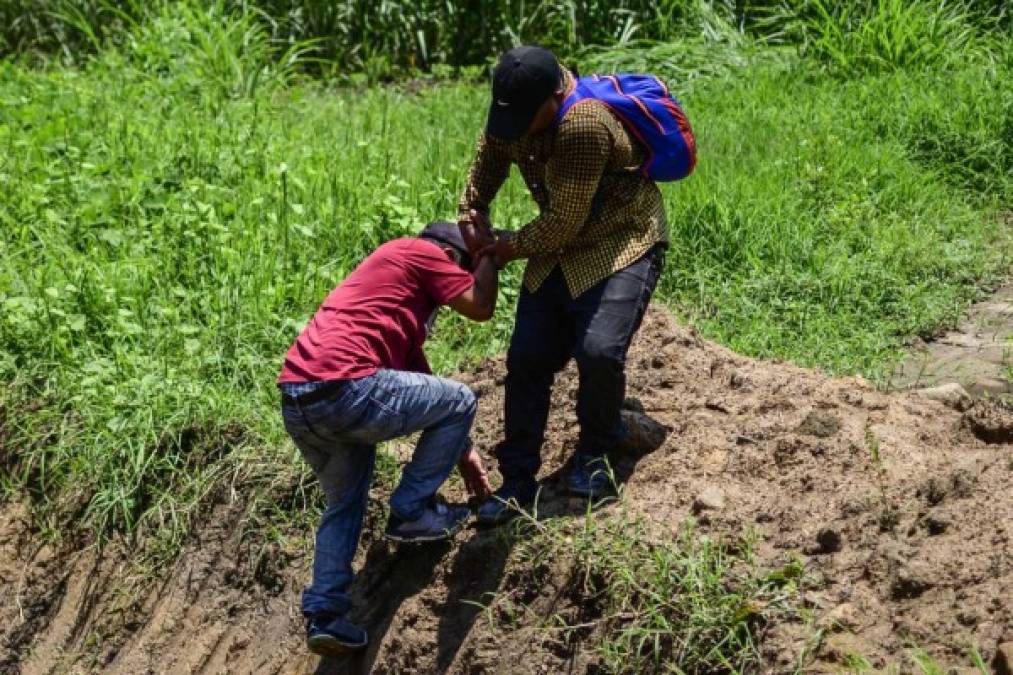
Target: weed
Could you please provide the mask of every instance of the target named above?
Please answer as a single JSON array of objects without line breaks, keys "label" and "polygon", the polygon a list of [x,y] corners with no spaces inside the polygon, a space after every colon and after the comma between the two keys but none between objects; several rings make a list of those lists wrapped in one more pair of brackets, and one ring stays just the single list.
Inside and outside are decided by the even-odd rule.
[{"label": "weed", "polygon": [[314,58],[302,62],[317,72],[374,82],[399,73],[460,72],[462,68],[484,66],[500,50],[520,42],[544,44],[569,59],[603,45],[623,48],[648,45],[670,53],[674,63],[680,63],[671,44],[694,36],[712,45],[755,41],[798,45],[803,53],[845,74],[942,65],[997,52],[996,44],[1010,27],[1011,13],[995,0],[944,0],[936,3],[877,0],[844,3],[821,0],[653,0],[549,0],[537,3],[497,0],[477,4],[453,0],[389,0],[378,4],[349,0],[188,0],[184,3],[93,0],[30,1],[0,4],[0,53],[58,54],[65,62],[76,62],[110,44],[129,44],[132,30],[149,18],[184,5],[187,12],[236,18],[235,26],[254,21],[276,45],[311,44]]},{"label": "weed", "polygon": [[[524,520],[517,537],[518,559],[526,561],[527,574],[509,587],[541,589],[540,574],[546,565],[554,568],[554,578],[569,578],[566,592],[574,609],[544,617],[537,621],[547,632],[571,645],[582,642],[594,645],[606,672],[664,672],[743,671],[758,663],[757,639],[762,626],[774,616],[792,612],[793,597],[804,580],[804,570],[793,560],[782,569],[764,573],[754,567],[749,536],[730,549],[698,535],[690,524],[672,538],[656,538],[642,520],[620,511],[587,513],[582,522]],[[528,597],[513,591],[510,600],[511,614],[537,612],[536,592]],[[497,597],[488,606],[501,607],[505,601]],[[569,571],[557,569],[560,564],[570,567]]]},{"label": "weed", "polygon": [[0,54],[32,50],[37,53],[61,52],[67,60],[98,51],[107,43],[129,43],[129,31],[150,15],[157,15],[176,5],[185,5],[185,11],[237,17],[236,26],[252,19],[279,45],[313,42],[316,59],[310,65],[320,70],[341,75],[353,69],[373,81],[397,72],[427,70],[446,64],[456,67],[485,63],[493,54],[517,42],[537,42],[568,56],[590,45],[625,44],[636,38],[665,42],[674,38],[702,34],[718,39],[743,29],[747,3],[701,2],[694,0],[624,0],[618,3],[599,0],[553,0],[537,3],[498,0],[476,4],[454,0],[387,1],[382,3],[312,0],[189,0],[185,3],[90,0],[62,0],[55,4],[31,0],[11,6],[0,4]]},{"label": "weed", "polygon": [[978,32],[980,18],[969,5],[958,0],[944,0],[940,2],[906,2],[902,0],[866,0],[850,3],[829,2],[825,0],[803,0],[789,16],[784,17],[791,30],[797,31],[803,53],[828,65],[833,71],[848,75],[871,73],[906,68],[923,68],[949,66],[955,58],[963,59],[988,56],[991,50],[984,34]]},{"label": "weed", "polygon": [[[917,646],[913,646],[908,653],[908,657],[913,664],[922,675],[943,675],[953,671],[941,665],[925,650]],[[968,655],[974,669],[983,675],[987,675],[990,671],[984,662],[976,646],[972,646],[968,648]]]},{"label": "weed", "polygon": [[877,470],[881,470],[882,466],[880,451],[880,441],[870,427],[865,430],[865,443],[873,465]]},{"label": "weed", "polygon": [[848,654],[844,661],[844,665],[848,672],[854,672],[861,673],[869,671],[873,669],[872,663],[865,657],[859,654]]},{"label": "weed", "polygon": [[900,522],[900,514],[898,510],[889,504],[884,504],[877,520],[878,526],[881,532],[892,532]]}]

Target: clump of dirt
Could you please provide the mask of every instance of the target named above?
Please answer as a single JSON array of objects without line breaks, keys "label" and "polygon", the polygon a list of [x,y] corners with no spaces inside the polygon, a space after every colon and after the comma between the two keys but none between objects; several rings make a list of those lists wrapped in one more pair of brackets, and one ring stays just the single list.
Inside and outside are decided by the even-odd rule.
[{"label": "clump of dirt", "polygon": [[1000,400],[985,401],[967,411],[964,415],[964,421],[968,428],[979,438],[987,443],[1002,444],[1008,444],[1013,443],[1013,405]]},{"label": "clump of dirt", "polygon": [[841,424],[839,419],[831,414],[825,413],[818,411],[812,411],[805,418],[799,426],[798,431],[803,434],[813,436],[820,438],[829,438],[839,431]]},{"label": "clump of dirt", "polygon": [[[804,597],[813,625],[788,617],[765,627],[760,646],[767,672],[791,670],[807,652],[806,670],[837,669],[859,654],[878,667],[899,662],[914,643],[945,665],[968,666],[967,647],[974,644],[988,663],[1013,636],[1013,454],[1005,412],[979,400],[965,413],[912,393],[882,393],[860,378],[835,378],[785,363],[750,360],[702,339],[659,308],[651,309],[629,356],[629,395],[624,416],[634,431],[627,446],[616,450],[612,465],[625,486],[622,502],[599,510],[596,519],[631,512],[647,523],[653,541],[675,540],[688,519],[696,520],[698,535],[733,542],[749,531],[757,535],[757,564],[775,570],[796,559],[815,582]],[[307,549],[241,537],[242,500],[219,506],[177,563],[153,585],[133,581],[128,549],[54,551],[40,556],[17,504],[5,507],[0,524],[0,575],[8,588],[20,589],[0,600],[4,667],[29,673],[73,668],[109,672],[392,672],[511,673],[602,672],[594,647],[594,607],[568,608],[566,615],[589,620],[565,645],[545,620],[570,601],[572,562],[558,557],[525,558],[500,530],[468,530],[446,545],[398,548],[381,541],[384,495],[374,490],[354,591],[354,619],[368,627],[373,641],[365,653],[350,659],[321,661],[303,651],[297,596],[309,575]],[[576,371],[571,367],[557,378],[545,447],[539,519],[581,518],[585,507],[564,495],[559,479],[576,443]],[[501,435],[504,361],[492,358],[462,376],[480,396],[474,441],[486,455]],[[444,492],[451,501],[464,499],[457,481]],[[524,612],[503,617],[504,607],[524,608]],[[825,638],[812,648],[818,630]]]}]

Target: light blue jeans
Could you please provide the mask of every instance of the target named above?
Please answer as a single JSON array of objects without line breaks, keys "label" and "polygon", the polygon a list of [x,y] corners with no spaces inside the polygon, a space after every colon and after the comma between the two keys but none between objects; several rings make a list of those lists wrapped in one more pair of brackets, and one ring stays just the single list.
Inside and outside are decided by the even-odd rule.
[{"label": "light blue jeans", "polygon": [[[406,371],[380,370],[375,375],[348,381],[332,395],[308,405],[283,401],[282,410],[285,428],[318,478],[327,503],[317,532],[312,584],[303,592],[302,605],[303,614],[345,614],[350,606],[348,591],[353,579],[352,562],[358,544],[375,462],[376,443],[423,431],[410,461],[403,468],[401,481],[390,498],[391,512],[404,521],[418,518],[451,472],[469,443],[469,435],[476,409],[476,397],[466,385],[447,379]],[[314,385],[282,385],[282,392],[292,395],[312,390]]]}]

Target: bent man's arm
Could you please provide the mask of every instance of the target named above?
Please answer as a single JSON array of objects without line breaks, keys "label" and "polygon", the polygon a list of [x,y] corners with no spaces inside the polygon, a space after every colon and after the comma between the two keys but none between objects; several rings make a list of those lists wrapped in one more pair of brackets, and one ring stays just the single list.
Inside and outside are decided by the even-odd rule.
[{"label": "bent man's arm", "polygon": [[482,256],[473,274],[475,282],[470,288],[448,302],[449,307],[468,318],[477,321],[487,321],[493,316],[498,295],[498,271],[494,261],[491,256]]},{"label": "bent man's arm", "polygon": [[491,229],[488,224],[490,205],[509,174],[511,162],[505,142],[483,133],[479,138],[474,159],[469,171],[468,178],[458,206],[458,222],[467,245],[472,253],[476,252],[480,246],[489,243],[492,237]]},{"label": "bent man's arm", "polygon": [[553,154],[546,168],[546,187],[549,197],[549,206],[539,216],[516,232],[510,240],[513,257],[523,258],[556,252],[568,244],[576,235],[589,217],[598,185],[605,170],[612,147],[612,138],[603,123],[591,115],[575,110],[561,128],[553,149]]}]

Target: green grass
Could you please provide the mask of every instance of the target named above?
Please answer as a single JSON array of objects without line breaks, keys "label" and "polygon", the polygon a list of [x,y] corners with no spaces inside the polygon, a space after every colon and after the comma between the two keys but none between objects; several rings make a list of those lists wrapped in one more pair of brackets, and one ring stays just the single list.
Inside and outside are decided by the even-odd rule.
[{"label": "green grass", "polygon": [[[516,549],[513,555],[521,563],[509,577],[503,591],[485,600],[484,613],[491,631],[507,631],[516,626],[539,626],[541,639],[556,655],[594,651],[598,658],[596,666],[609,673],[753,672],[762,664],[758,642],[765,627],[773,621],[800,620],[799,591],[814,584],[798,561],[788,561],[781,570],[763,571],[753,561],[753,539],[748,533],[731,543],[720,543],[698,533],[690,521],[674,536],[657,534],[645,520],[621,508],[587,514],[584,518],[537,520],[533,517],[520,517],[507,532]],[[547,604],[544,592],[552,595],[553,601]]]},{"label": "green grass", "polygon": [[[254,24],[186,7],[154,13],[117,46],[106,46],[85,68],[33,70],[11,62],[0,63],[0,350],[3,488],[8,494],[27,490],[55,533],[68,515],[99,532],[166,532],[177,543],[216,487],[240,474],[253,494],[306,475],[280,427],[273,383],[283,353],[326,292],[380,241],[415,232],[430,219],[452,217],[488,98],[483,86],[453,82],[415,92],[399,88],[347,89],[301,79],[295,67],[300,46],[280,54]],[[1008,52],[953,68],[945,76],[915,68],[849,78],[823,78],[821,66],[719,36],[719,42],[688,42],[682,62],[665,46],[580,54],[582,65],[622,68],[646,64],[670,78],[696,128],[701,158],[697,175],[664,188],[673,241],[658,296],[710,336],[746,354],[788,359],[842,373],[883,373],[911,335],[931,333],[950,320],[1009,263],[999,209],[1010,197],[1011,102]],[[445,315],[430,351],[440,372],[506,347],[520,267],[508,270],[497,318],[482,327]],[[518,227],[535,213],[518,180],[509,182],[492,213],[498,226]]]},{"label": "green grass", "polygon": [[880,71],[911,67],[936,67],[982,54],[988,43],[1013,27],[1013,15],[1002,0],[860,0],[848,3],[805,0],[492,0],[476,3],[457,0],[387,0],[378,3],[359,0],[187,0],[183,3],[166,0],[0,0],[0,56],[13,55],[31,62],[79,64],[111,44],[130,44],[137,27],[154,16],[178,10],[230,14],[267,32],[275,45],[312,44],[313,61],[303,64],[315,72],[370,81],[417,72],[456,73],[487,64],[499,51],[518,43],[539,43],[569,58],[602,45],[628,47],[638,43],[668,44],[702,36],[712,41],[735,42],[748,38],[770,43],[790,44],[837,73]]},{"label": "green grass", "polygon": [[[864,673],[868,672],[885,673],[891,675],[910,672],[916,672],[922,675],[943,675],[954,672],[954,668],[944,666],[923,649],[912,645],[907,651],[906,658],[903,662],[890,663],[884,668],[876,669],[866,657],[860,654],[849,654],[846,664],[847,672]],[[967,664],[963,664],[962,672],[974,673],[982,675],[988,675],[990,671],[977,648],[972,646],[967,649]]]},{"label": "green grass", "polygon": [[994,30],[1000,26],[1000,15],[959,0],[935,2],[907,2],[903,0],[864,0],[848,3],[828,2],[824,0],[805,0],[794,3],[797,11],[785,17],[789,32],[794,32],[803,52],[836,74],[851,75],[911,68],[940,68],[968,60],[990,57],[990,40],[999,37]]},{"label": "green grass", "polygon": [[[662,289],[718,339],[748,354],[786,357],[805,364],[875,376],[896,353],[900,336],[929,333],[956,316],[969,292],[1004,260],[999,248],[984,254],[1001,228],[993,209],[952,189],[945,164],[911,158],[909,131],[903,128],[910,90],[929,91],[938,86],[932,78],[886,76],[839,84],[808,85],[800,73],[762,71],[745,78],[709,83],[697,95],[704,124],[699,175],[677,188],[671,217],[674,246]],[[929,96],[947,96],[938,88]]]}]

